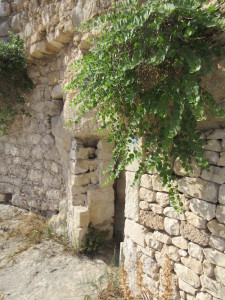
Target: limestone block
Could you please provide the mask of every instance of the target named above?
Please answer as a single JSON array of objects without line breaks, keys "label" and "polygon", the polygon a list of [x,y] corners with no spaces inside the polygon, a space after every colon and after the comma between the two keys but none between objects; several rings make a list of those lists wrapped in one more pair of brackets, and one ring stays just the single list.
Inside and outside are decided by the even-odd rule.
[{"label": "limestone block", "polygon": [[74,226],[79,227],[88,227],[88,225],[90,222],[90,216],[89,209],[87,207],[77,206],[73,208],[73,213],[74,217],[73,222]]},{"label": "limestone block", "polygon": [[165,230],[168,234],[173,235],[179,235],[179,221],[175,219],[173,219],[166,217],[164,220],[164,224]]},{"label": "limestone block", "polygon": [[145,235],[148,231],[145,227],[139,224],[135,223],[135,222],[128,219],[126,219],[125,224],[125,235],[130,237],[134,242],[143,247],[147,246],[146,245],[145,240]]},{"label": "limestone block", "polygon": [[49,145],[54,144],[55,141],[53,136],[51,134],[47,134],[43,137],[42,141],[45,145]]},{"label": "limestone block", "polygon": [[196,295],[196,299],[199,300],[212,300],[213,299],[212,296],[207,293],[199,292],[201,293],[197,293]]},{"label": "limestone block", "polygon": [[195,228],[195,227],[188,223],[181,221],[180,228],[180,234],[185,238],[193,242],[203,246],[207,246],[209,241],[209,235],[206,231]]},{"label": "limestone block", "polygon": [[203,271],[206,276],[210,278],[213,278],[214,277],[214,273],[215,265],[211,264],[209,261],[205,260],[203,262]]},{"label": "limestone block", "polygon": [[50,100],[52,101],[47,101],[45,102],[45,106],[44,108],[46,113],[51,116],[53,117],[55,116],[59,116],[61,114],[63,107],[63,102],[59,100]]},{"label": "limestone block", "polygon": [[77,159],[79,160],[71,161],[70,166],[71,173],[76,175],[88,172],[88,171],[92,171],[96,170],[98,163],[98,161],[96,160],[85,160]]},{"label": "limestone block", "polygon": [[179,278],[179,288],[189,294],[194,295],[195,295],[195,294],[197,290],[198,289],[196,289],[192,286],[186,282]]},{"label": "limestone block", "polygon": [[217,266],[216,267],[214,271],[215,275],[217,281],[223,285],[225,285],[225,268],[224,268]]},{"label": "limestone block", "polygon": [[152,177],[152,181],[153,189],[154,191],[165,192],[169,192],[169,188],[167,186],[163,186],[163,183],[159,175],[153,175]]},{"label": "limestone block", "polygon": [[2,203],[6,202],[6,195],[4,194],[0,194],[0,203]]},{"label": "limestone block", "polygon": [[145,188],[141,187],[139,193],[140,199],[150,203],[153,202],[157,201],[156,200],[156,193],[152,191]]},{"label": "limestone block", "polygon": [[164,230],[164,219],[163,217],[156,214],[150,211],[140,211],[140,224],[145,225],[143,226],[150,227],[151,229],[158,230]]},{"label": "limestone block", "polygon": [[222,150],[221,142],[217,140],[208,140],[206,145],[203,146],[204,149],[207,150],[218,152],[221,152]]},{"label": "limestone block", "polygon": [[208,292],[211,295],[217,298],[222,299],[224,298],[225,288],[225,287],[221,285],[221,284],[216,281],[211,279],[204,275],[203,275],[199,278],[201,278],[201,282],[203,290],[204,291]]},{"label": "limestone block", "polygon": [[196,273],[198,274],[202,274],[202,267],[203,269],[202,263],[198,260],[190,256],[188,257],[183,257],[181,258],[181,262],[187,267],[192,270]]},{"label": "limestone block", "polygon": [[150,203],[149,206],[150,209],[156,214],[161,214],[162,216],[163,212],[163,208],[160,206],[162,205]]},{"label": "limestone block", "polygon": [[215,165],[217,165],[217,162],[219,158],[219,156],[218,152],[210,151],[205,151],[203,158],[206,159],[208,159],[210,164]]},{"label": "limestone block", "polygon": [[181,264],[175,263],[175,265],[174,270],[177,275],[179,278],[193,287],[197,289],[198,288],[201,286],[200,281],[200,279],[198,275],[192,270]]},{"label": "limestone block", "polygon": [[192,178],[187,177],[180,179],[178,182],[178,190],[188,196],[205,200],[205,201],[215,203],[217,202],[218,186],[217,184],[203,180],[199,178]]},{"label": "limestone block", "polygon": [[195,213],[187,211],[186,213],[185,211],[185,214],[187,222],[196,227],[200,229],[206,229],[207,225],[207,221],[204,219],[196,215]]},{"label": "limestone block", "polygon": [[172,240],[172,244],[173,244],[177,247],[181,249],[188,249],[188,241],[181,236],[177,237],[173,237]]},{"label": "limestone block", "polygon": [[37,145],[32,149],[31,154],[32,158],[37,159],[35,160],[43,159],[43,150],[39,144]]},{"label": "limestone block", "polygon": [[54,86],[52,90],[51,95],[53,99],[62,99],[63,97],[62,86],[63,85],[59,84],[55,86]]},{"label": "limestone block", "polygon": [[127,170],[126,175],[126,182],[125,201],[125,217],[128,218],[138,221],[139,219],[139,197],[138,193],[139,191],[139,187],[136,183],[133,187],[132,184],[133,183],[135,174],[132,172],[128,172]]},{"label": "limestone block", "polygon": [[[100,160],[98,166],[98,175],[100,186],[104,186],[107,181],[109,178],[110,177],[110,173],[107,172],[107,170],[110,164],[110,161]],[[113,182],[112,179],[108,184],[108,185],[111,184],[112,186]]]},{"label": "limestone block", "polygon": [[9,16],[11,12],[11,8],[9,4],[10,3],[0,3],[0,18]]},{"label": "limestone block", "polygon": [[112,158],[113,153],[114,145],[113,143],[108,143],[108,142],[104,140],[100,140],[97,145],[97,155],[98,159],[103,160],[105,160],[110,161]]},{"label": "limestone block", "polygon": [[158,231],[154,231],[153,235],[153,239],[155,239],[163,243],[164,244],[171,244],[172,242],[172,241],[171,237],[164,233],[162,233]]},{"label": "limestone block", "polygon": [[184,220],[186,219],[184,214],[183,213],[179,213],[175,211],[173,207],[166,207],[163,212],[166,217],[167,215],[167,217],[179,220]]},{"label": "limestone block", "polygon": [[71,178],[71,185],[78,186],[82,186],[90,184],[90,183],[95,184],[98,182],[97,174],[94,172],[88,172],[90,173],[86,173],[78,175],[72,175]]},{"label": "limestone block", "polygon": [[222,253],[225,249],[225,240],[216,236],[212,235],[210,237],[209,244],[211,247],[221,251]]},{"label": "limestone block", "polygon": [[163,207],[166,207],[168,204],[169,206],[170,200],[169,194],[160,192],[157,192],[156,195],[156,202]]},{"label": "limestone block", "polygon": [[215,264],[218,266],[224,267],[225,269],[225,254],[224,254],[217,250],[216,249],[206,248],[207,249],[203,249],[204,254],[206,258],[210,263]]},{"label": "limestone block", "polygon": [[212,221],[208,222],[207,226],[210,232],[214,235],[221,238],[225,239],[225,225],[218,223],[217,220],[210,220]]},{"label": "limestone block", "polygon": [[190,200],[190,208],[192,212],[206,220],[209,221],[214,218],[215,218],[216,214],[216,205],[214,204],[208,203],[204,201],[194,198]]},{"label": "limestone block", "polygon": [[223,139],[225,138],[225,130],[223,129],[217,129],[206,137],[208,138],[206,139],[213,139],[211,140],[216,139],[214,140]]},{"label": "limestone block", "polygon": [[75,206],[80,206],[80,205],[82,206],[86,204],[87,202],[87,194],[79,194],[81,195],[77,195],[73,196],[72,201],[72,205]]},{"label": "limestone block", "polygon": [[225,181],[225,168],[222,168],[214,166],[210,166],[210,170],[209,171],[205,170],[202,173],[201,178],[203,178],[205,180],[211,181],[219,184],[223,184]]},{"label": "limestone block", "polygon": [[150,210],[149,203],[148,203],[145,201],[140,201],[139,203],[139,207],[141,210],[148,211]]},{"label": "limestone block", "polygon": [[31,169],[29,173],[29,178],[32,182],[37,183],[38,183],[42,182],[43,174],[41,171],[33,169]]},{"label": "limestone block", "polygon": [[147,246],[145,248],[138,245],[137,246],[137,255],[139,259],[143,253],[147,255],[148,257],[153,258],[155,257],[155,250],[150,248]]},{"label": "limestone block", "polygon": [[73,148],[70,152],[70,158],[73,160],[82,159],[86,160],[84,159],[90,159],[95,158],[95,148],[91,147],[87,147],[85,148],[79,145],[78,145],[74,151]]},{"label": "limestone block", "polygon": [[147,174],[145,174],[141,176],[140,186],[147,189],[151,189],[153,188],[152,181],[152,176]]},{"label": "limestone block", "polygon": [[183,250],[184,249],[179,249],[179,251],[178,252],[181,257],[186,257],[188,255],[187,251]]},{"label": "limestone block", "polygon": [[19,207],[24,207],[24,205],[25,207],[24,202],[22,198],[19,194],[13,194],[11,201],[12,205]]},{"label": "limestone block", "polygon": [[178,248],[172,245],[163,245],[163,247],[161,251],[161,255],[165,257],[166,256],[168,256],[169,259],[175,261],[175,262],[179,262],[180,261],[180,257],[179,250]]},{"label": "limestone block", "polygon": [[70,188],[72,196],[76,196],[78,195],[87,193],[87,191],[89,187],[90,186],[85,185],[87,186],[71,186]]},{"label": "limestone block", "polygon": [[225,224],[225,206],[221,205],[218,205],[216,211],[216,217],[219,222]]},{"label": "limestone block", "polygon": [[9,35],[9,33],[8,33],[10,29],[9,24],[6,22],[4,22],[0,24],[0,37],[5,37]]},{"label": "limestone block", "polygon": [[191,242],[188,245],[188,251],[189,255],[201,261],[203,260],[203,252],[202,248],[198,245]]},{"label": "limestone block", "polygon": [[182,164],[182,160],[181,162],[180,158],[177,158],[174,163],[174,170],[177,175],[182,176],[199,177],[201,173],[201,169],[200,168],[194,160],[192,162],[191,166],[193,170],[193,171],[188,174],[190,175],[187,175],[187,173],[183,167]]},{"label": "limestone block", "polygon": [[89,190],[87,192],[87,199],[88,205],[90,212],[90,218],[92,223],[95,224],[101,224],[106,221],[111,219],[114,215],[114,191],[112,187],[107,187],[105,188]]},{"label": "limestone block", "polygon": [[220,153],[220,157],[217,162],[217,165],[220,166],[225,166],[225,151]]},{"label": "limestone block", "polygon": [[[57,52],[57,49],[51,45],[46,41],[41,41],[36,43],[32,45],[31,44],[30,51],[30,55],[36,58],[40,58],[47,54],[47,55],[52,54]],[[58,82],[53,82],[50,80],[49,84],[54,84]],[[50,77],[49,79],[51,79]]]},{"label": "limestone block", "polygon": [[145,235],[145,239],[147,246],[150,246],[148,247],[152,248],[156,250],[160,250],[159,251],[162,249],[163,245],[163,243],[162,243],[156,239],[154,238],[152,233],[148,233]]}]

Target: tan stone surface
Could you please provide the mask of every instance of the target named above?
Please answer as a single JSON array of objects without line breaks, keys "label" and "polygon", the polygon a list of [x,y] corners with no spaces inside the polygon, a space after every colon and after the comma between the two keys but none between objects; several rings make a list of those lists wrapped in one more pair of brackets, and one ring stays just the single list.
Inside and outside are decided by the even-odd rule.
[{"label": "tan stone surface", "polygon": [[164,219],[163,217],[156,214],[152,212],[148,211],[140,211],[140,224],[150,228],[152,229],[159,230],[164,230]]},{"label": "tan stone surface", "polygon": [[196,228],[190,224],[181,221],[180,230],[180,234],[185,238],[186,238],[194,243],[198,244],[202,246],[207,246],[209,242],[209,236],[207,232]]}]

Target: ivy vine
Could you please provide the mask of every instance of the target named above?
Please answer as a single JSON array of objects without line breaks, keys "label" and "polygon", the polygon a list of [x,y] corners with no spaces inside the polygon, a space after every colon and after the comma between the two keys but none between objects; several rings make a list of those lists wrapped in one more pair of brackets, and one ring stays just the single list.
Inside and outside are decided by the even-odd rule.
[{"label": "ivy vine", "polygon": [[16,35],[12,37],[11,41],[7,43],[0,41],[0,135],[4,135],[8,133],[9,126],[13,123],[15,116],[20,113],[26,113],[23,106],[24,102],[24,93],[33,88],[33,83],[29,78],[27,72],[27,66],[23,44],[23,40],[18,36]]},{"label": "ivy vine", "polygon": [[[171,182],[175,178],[173,170],[173,160],[180,156],[186,171],[191,171],[191,163],[193,156],[200,167],[205,167],[208,163],[202,159],[204,141],[197,127],[197,123],[206,119],[208,114],[217,117],[224,117],[225,113],[201,84],[201,79],[212,69],[212,64],[225,55],[223,47],[216,39],[220,33],[224,32],[225,23],[220,14],[220,4],[207,5],[207,1],[177,0],[153,0],[145,1],[127,0],[120,3],[116,3],[110,11],[83,26],[83,32],[91,31],[95,37],[90,42],[92,46],[87,55],[73,65],[74,77],[71,83],[67,86],[66,90],[72,89],[77,91],[73,104],[79,108],[79,112],[75,120],[69,122],[78,122],[80,117],[92,109],[97,108],[97,118],[101,120],[102,124],[101,130],[107,130],[108,141],[115,141],[115,148],[112,162],[108,169],[111,174],[109,180],[115,179],[126,166],[132,163],[135,159],[139,159],[139,167],[135,177],[137,181],[142,174],[156,169],[165,184],[170,187],[171,204],[179,211],[182,205],[181,201],[175,197]],[[139,148],[135,146],[137,140],[141,140],[142,144]]]}]

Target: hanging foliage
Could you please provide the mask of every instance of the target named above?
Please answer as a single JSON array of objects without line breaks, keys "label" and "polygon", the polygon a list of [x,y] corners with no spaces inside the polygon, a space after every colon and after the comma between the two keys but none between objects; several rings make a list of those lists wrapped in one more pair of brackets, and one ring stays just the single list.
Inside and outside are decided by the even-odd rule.
[{"label": "hanging foliage", "polygon": [[[154,168],[158,171],[164,183],[170,187],[171,204],[179,211],[182,205],[180,198],[175,198],[171,183],[174,178],[173,171],[173,161],[178,157],[182,159],[186,172],[191,170],[190,164],[193,156],[200,167],[205,167],[207,163],[202,159],[204,142],[197,128],[197,122],[205,120],[208,114],[217,117],[224,117],[225,113],[210,94],[201,85],[201,78],[210,72],[213,63],[224,54],[223,48],[215,39],[224,29],[224,19],[220,17],[219,5],[206,5],[206,1],[178,0],[150,0],[142,4],[135,0],[130,0],[114,5],[114,9],[83,26],[83,32],[93,31],[95,38],[91,41],[92,47],[88,54],[74,64],[74,80],[67,86],[67,90],[76,89],[77,93],[72,103],[80,109],[76,119],[71,121],[78,122],[81,116],[92,109],[97,108],[97,118],[101,120],[102,124],[101,130],[108,130],[108,140],[116,143],[112,164],[108,167],[111,174],[109,180],[116,178],[124,168],[136,159],[140,160],[139,169],[136,174],[137,181],[144,172],[151,172]],[[134,146],[137,140],[141,140],[142,144],[140,148]]]},{"label": "hanging foliage", "polygon": [[23,45],[23,40],[18,36],[14,36],[9,43],[5,43],[2,41],[0,41],[0,135],[4,135],[7,134],[9,126],[12,124],[15,117],[18,113],[26,113],[22,105],[24,102],[24,93],[31,89],[33,87],[33,83],[29,78],[27,72],[27,67]]}]

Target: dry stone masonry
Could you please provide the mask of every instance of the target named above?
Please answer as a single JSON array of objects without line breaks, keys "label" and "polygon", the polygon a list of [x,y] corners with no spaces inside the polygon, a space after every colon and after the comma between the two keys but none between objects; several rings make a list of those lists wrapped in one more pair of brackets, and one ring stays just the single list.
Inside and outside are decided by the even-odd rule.
[{"label": "dry stone masonry", "polygon": [[[70,106],[75,93],[64,94],[62,90],[71,79],[71,63],[86,54],[90,46],[89,40],[93,37],[89,34],[82,35],[75,27],[79,28],[81,21],[86,21],[108,7],[111,1],[105,0],[64,0],[60,1],[46,0],[0,0],[0,38],[6,42],[9,38],[9,30],[17,32],[24,37],[25,49],[29,64],[28,68],[35,87],[26,98],[26,109],[31,116],[18,116],[10,130],[9,135],[0,139],[0,202],[9,202],[13,205],[51,216],[50,225],[60,234],[68,234],[74,246],[79,247],[91,221],[99,229],[108,229],[111,237],[114,231],[123,236],[123,216],[125,212],[125,224],[123,250],[125,268],[127,272],[130,286],[133,292],[137,292],[137,269],[139,260],[143,261],[143,282],[156,295],[154,299],[161,299],[164,289],[164,271],[167,255],[171,272],[172,299],[188,300],[192,299],[205,300],[225,299],[225,137],[224,120],[209,120],[198,125],[207,141],[205,148],[205,156],[210,162],[210,169],[202,171],[193,163],[193,172],[187,176],[179,159],[175,160],[174,171],[177,176],[174,186],[178,189],[184,205],[184,214],[177,214],[171,206],[167,187],[163,186],[157,172],[143,175],[139,185],[132,185],[138,162],[128,167],[117,182],[104,186],[107,177],[103,173],[112,157],[113,146],[106,143],[103,135],[96,133],[99,126],[98,121],[91,121],[95,112],[86,114],[78,125],[66,123],[76,115],[76,110]],[[203,81],[218,102],[223,104],[225,91],[224,78],[225,61],[221,61]]]},{"label": "dry stone masonry", "polygon": [[[125,266],[128,273],[131,286],[136,286],[136,272],[139,260],[144,262],[144,277],[148,286],[153,293],[159,291],[157,299],[161,299],[164,287],[163,271],[165,267],[165,257],[168,256],[172,272],[173,292],[173,299],[224,299],[225,287],[225,204],[224,198],[225,192],[225,164],[223,160],[225,149],[224,139],[225,129],[218,129],[205,132],[207,142],[205,155],[210,161],[210,169],[202,171],[193,163],[193,172],[187,177],[179,161],[175,161],[174,168],[177,178],[175,182],[184,205],[184,214],[178,214],[171,206],[167,187],[163,186],[157,174],[146,174],[142,176],[140,186],[131,187],[135,172],[127,171],[126,176],[127,181],[125,211],[126,220],[125,225],[125,239],[123,245],[123,250],[125,258]],[[211,145],[218,145],[213,149]]]}]

